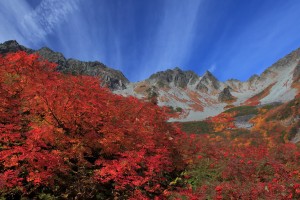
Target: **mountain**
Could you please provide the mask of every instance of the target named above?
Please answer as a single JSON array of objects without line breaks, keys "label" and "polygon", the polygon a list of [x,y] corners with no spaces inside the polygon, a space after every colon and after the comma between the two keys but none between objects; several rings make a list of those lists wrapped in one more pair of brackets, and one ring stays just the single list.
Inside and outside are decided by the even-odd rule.
[{"label": "mountain", "polygon": [[19,44],[13,40],[0,44],[0,54],[5,54],[10,52],[23,51],[30,53],[37,53],[47,60],[58,64],[57,69],[62,72],[66,73],[70,73],[76,75],[81,74],[79,75],[100,76],[103,82],[103,85],[107,85],[110,89],[114,90],[121,89],[125,89],[129,81],[120,71],[110,68],[106,66],[102,63],[96,61],[94,62],[85,62],[74,59],[66,59],[61,53],[52,51],[50,48],[44,47],[38,50],[29,49]]},{"label": "mountain", "polygon": [[292,52],[281,59],[268,68],[260,75],[254,75],[244,82],[235,79],[231,79],[224,82],[219,81],[211,72],[206,71],[201,77],[192,71],[184,71],[177,67],[176,68],[158,72],[152,75],[146,80],[134,83],[129,81],[120,71],[110,68],[99,62],[85,62],[74,59],[66,59],[61,53],[53,51],[46,47],[36,50],[29,49],[19,44],[15,41],[7,41],[0,45],[0,54],[4,54],[21,50],[30,53],[38,53],[44,58],[50,61],[58,64],[57,70],[66,73],[70,73],[75,75],[80,74],[94,76],[98,76],[103,80],[103,85],[107,85],[114,93],[126,96],[134,96],[141,99],[151,99],[156,98],[157,105],[174,107],[174,110],[182,111],[177,118],[171,119],[171,121],[188,121],[201,120],[218,114],[229,108],[242,105],[254,105],[267,104],[275,102],[286,102],[292,100],[300,92],[300,48]]},{"label": "mountain", "polygon": [[211,72],[207,71],[201,77],[191,71],[184,71],[178,68],[170,69],[153,74],[147,79],[140,82],[128,84],[126,89],[114,91],[125,96],[132,95],[141,98],[147,98],[150,96],[149,92],[155,91],[157,98],[158,105],[165,106],[170,106],[174,108],[181,108],[183,111],[178,118],[171,120],[176,121],[188,121],[201,120],[218,114],[229,108],[242,105],[261,105],[276,102],[286,102],[292,100],[300,92],[300,47],[281,59],[267,69],[260,75],[254,75],[244,82],[235,79],[231,79],[225,82],[220,82]]}]

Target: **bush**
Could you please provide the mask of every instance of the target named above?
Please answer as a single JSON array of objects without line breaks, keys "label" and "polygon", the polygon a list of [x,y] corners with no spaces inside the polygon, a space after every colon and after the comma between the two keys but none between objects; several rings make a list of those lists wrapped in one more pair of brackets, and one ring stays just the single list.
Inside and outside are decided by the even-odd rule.
[{"label": "bush", "polygon": [[193,122],[182,122],[180,123],[182,131],[188,133],[203,134],[212,133],[213,131],[213,126],[210,122],[206,121],[195,121]]},{"label": "bush", "polygon": [[182,132],[166,122],[167,116],[164,108],[160,108],[152,103],[142,102],[132,97],[127,98],[112,94],[108,89],[101,88],[98,80],[92,77],[65,75],[55,71],[55,65],[42,60],[36,55],[27,55],[24,51],[0,57],[0,149],[0,193],[2,197],[9,198],[14,195],[24,198],[32,199],[38,196],[42,199],[60,198],[67,199],[77,199],[150,198],[157,196],[163,196],[163,192],[174,178],[183,170],[187,163],[183,158],[189,158],[188,151],[181,151],[182,141]]}]

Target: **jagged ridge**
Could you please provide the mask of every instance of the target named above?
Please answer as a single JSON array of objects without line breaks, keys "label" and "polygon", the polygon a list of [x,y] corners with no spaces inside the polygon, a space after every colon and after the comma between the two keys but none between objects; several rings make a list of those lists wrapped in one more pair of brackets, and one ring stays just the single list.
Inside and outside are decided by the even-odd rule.
[{"label": "jagged ridge", "polygon": [[[102,63],[97,61],[91,62],[85,62],[74,59],[67,59],[60,53],[52,50],[46,47],[36,50],[30,49],[19,44],[13,40],[0,44],[0,54],[4,54],[21,50],[30,53],[38,53],[44,58],[50,61],[58,64],[57,70],[66,73],[87,75],[94,76],[99,76],[102,80],[104,85],[106,85],[116,93],[127,96],[132,95],[141,98],[145,98],[155,92],[158,104],[163,105],[183,108],[184,111],[181,120],[187,121],[192,120],[198,120],[221,113],[227,106],[234,106],[246,104],[249,102],[261,103],[261,104],[280,101],[285,102],[294,98],[300,88],[299,82],[300,78],[300,48],[292,52],[275,63],[260,75],[254,75],[244,82],[235,79],[231,79],[225,82],[220,82],[211,72],[207,71],[202,77],[191,71],[184,71],[177,67],[172,70],[171,69],[155,73],[145,80],[137,83],[130,83],[121,71],[115,70],[106,66]],[[265,95],[257,95],[263,92]],[[256,101],[246,101],[250,99]]]},{"label": "jagged ridge", "polygon": [[46,47],[44,47],[38,50],[29,49],[19,44],[15,40],[11,40],[0,44],[0,54],[5,54],[10,52],[23,51],[29,53],[38,53],[42,57],[50,61],[58,64],[57,69],[65,73],[70,73],[76,75],[81,75],[100,76],[103,82],[103,85],[107,85],[110,89],[114,90],[121,89],[125,89],[127,84],[129,83],[129,80],[125,77],[121,71],[110,68],[106,66],[102,63],[96,61],[94,62],[85,62],[74,59],[66,59],[62,54],[58,52],[54,52],[54,51]]}]

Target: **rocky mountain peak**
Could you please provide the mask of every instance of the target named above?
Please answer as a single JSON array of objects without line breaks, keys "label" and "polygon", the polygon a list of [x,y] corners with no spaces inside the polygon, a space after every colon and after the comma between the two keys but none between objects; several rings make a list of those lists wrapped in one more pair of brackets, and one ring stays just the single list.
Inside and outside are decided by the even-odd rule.
[{"label": "rocky mountain peak", "polygon": [[31,49],[29,49],[21,45],[15,40],[10,40],[5,42],[1,44],[0,45],[0,54],[5,54],[11,52],[24,51],[29,53],[33,53],[35,51]]},{"label": "rocky mountain peak", "polygon": [[209,80],[216,83],[219,82],[217,78],[209,71],[207,70],[203,76],[202,75],[202,79],[207,80]]},{"label": "rocky mountain peak", "polygon": [[218,90],[220,87],[220,83],[217,79],[211,72],[207,71],[206,71],[204,75],[201,78],[199,82],[196,86],[196,89],[201,91],[204,92],[209,92],[210,87],[212,89]]},{"label": "rocky mountain peak", "polygon": [[206,76],[210,77],[214,77],[214,75],[208,70],[206,70],[203,76],[203,77]]},{"label": "rocky mountain peak", "polygon": [[192,84],[195,83],[198,78],[199,78],[198,75],[191,71],[184,71],[177,67],[172,70],[161,71],[154,74],[149,77],[148,81],[152,82],[158,86],[159,87],[170,87],[171,85],[175,85],[173,86],[183,88],[187,87],[188,84]]},{"label": "rocky mountain peak", "polygon": [[178,67],[176,67],[172,70],[175,71],[181,71],[182,73],[182,70]]}]

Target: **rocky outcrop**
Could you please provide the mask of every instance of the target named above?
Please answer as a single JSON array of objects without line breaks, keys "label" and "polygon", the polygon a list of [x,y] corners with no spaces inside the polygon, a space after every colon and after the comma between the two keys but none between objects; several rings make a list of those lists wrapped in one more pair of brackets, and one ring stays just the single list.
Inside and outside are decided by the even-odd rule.
[{"label": "rocky outcrop", "polygon": [[218,90],[220,87],[220,83],[214,76],[211,72],[207,71],[205,73],[199,82],[196,86],[196,89],[201,91],[204,92],[208,92],[210,88],[211,89]]},{"label": "rocky outcrop", "polygon": [[13,40],[9,40],[11,41],[7,41],[1,44],[0,45],[0,54],[5,54],[11,52],[24,51],[29,53],[33,53],[34,51],[35,50],[29,49],[23,46],[18,44],[17,41]]},{"label": "rocky outcrop", "polygon": [[40,56],[51,62],[57,63],[58,65],[58,70],[62,70],[66,65],[67,60],[65,58],[62,53],[52,51],[52,50],[47,47],[44,47],[36,51]]},{"label": "rocky outcrop", "polygon": [[115,70],[106,66],[102,63],[98,62],[85,62],[74,59],[66,59],[62,54],[58,52],[54,52],[54,51],[46,47],[44,47],[36,51],[27,48],[19,44],[15,41],[8,41],[0,45],[0,54],[7,54],[5,53],[20,51],[20,50],[25,51],[29,53],[37,53],[43,58],[47,60],[58,64],[57,70],[65,73],[69,73],[75,75],[81,75],[98,76],[102,81],[102,85],[107,85],[111,90],[125,89],[129,81],[119,70]]},{"label": "rocky outcrop", "polygon": [[188,84],[194,84],[197,80],[199,78],[198,75],[191,71],[183,71],[179,68],[177,67],[172,70],[169,70],[158,72],[154,74],[149,77],[148,81],[152,82],[160,88],[163,87],[170,87],[171,85],[172,84],[177,87],[183,88],[187,87]]},{"label": "rocky outcrop", "polygon": [[223,91],[219,94],[218,99],[220,102],[226,102],[231,101],[235,99],[230,92],[230,87],[227,87],[223,89]]}]

